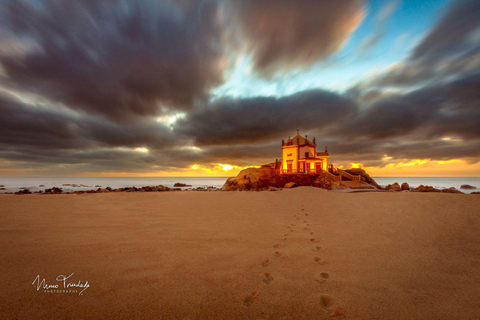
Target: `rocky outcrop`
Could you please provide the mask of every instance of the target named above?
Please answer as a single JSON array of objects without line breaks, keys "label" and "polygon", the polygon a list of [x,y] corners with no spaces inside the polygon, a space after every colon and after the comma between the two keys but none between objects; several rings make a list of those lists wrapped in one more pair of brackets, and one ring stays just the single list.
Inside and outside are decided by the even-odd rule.
[{"label": "rocky outcrop", "polygon": [[387,185],[385,188],[385,190],[400,191],[402,190],[401,186],[396,182],[395,183]]},{"label": "rocky outcrop", "polygon": [[229,178],[225,183],[222,190],[228,191],[239,190],[243,191],[250,190],[266,190],[270,188],[284,188],[296,186],[313,186],[327,189],[331,189],[331,183],[327,181],[323,174],[280,174],[274,169],[265,166],[260,168],[248,168],[243,170],[235,177]]},{"label": "rocky outcrop", "polygon": [[404,182],[403,184],[402,182],[401,189],[402,191],[409,190],[410,190],[410,187],[408,183]]},{"label": "rocky outcrop", "polygon": [[354,168],[345,170],[343,170],[352,175],[360,175],[361,177],[361,181],[365,182],[373,186],[378,189],[382,189],[381,188],[371,176],[364,170],[360,168]]},{"label": "rocky outcrop", "polygon": [[52,187],[54,188],[47,189],[43,192],[46,194],[59,194],[63,193],[63,190],[62,189],[57,187]]},{"label": "rocky outcrop", "polygon": [[453,187],[445,189],[437,189],[432,186],[427,186],[421,185],[417,187],[412,189],[411,188],[411,192],[430,192],[449,193],[455,193],[462,194],[464,193],[460,191]]},{"label": "rocky outcrop", "polygon": [[461,185],[460,189],[464,189],[473,190],[478,188],[476,187],[471,185],[465,184],[463,185]]},{"label": "rocky outcrop", "polygon": [[14,193],[16,195],[32,194],[32,193],[29,189],[25,188],[23,189],[22,189]]},{"label": "rocky outcrop", "polygon": [[192,187],[192,185],[185,184],[183,183],[178,182],[174,184],[174,187]]}]

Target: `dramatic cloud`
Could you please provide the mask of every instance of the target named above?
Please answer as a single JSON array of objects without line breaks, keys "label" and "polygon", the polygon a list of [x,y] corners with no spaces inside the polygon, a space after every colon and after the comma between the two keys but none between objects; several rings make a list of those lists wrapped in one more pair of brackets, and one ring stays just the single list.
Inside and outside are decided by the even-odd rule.
[{"label": "dramatic cloud", "polygon": [[[297,128],[311,139],[316,138],[319,150],[328,144],[334,164],[362,163],[371,166],[384,166],[398,159],[433,159],[438,162],[459,159],[471,163],[480,160],[480,35],[479,2],[462,0],[449,3],[440,19],[405,59],[386,72],[361,82],[345,92],[323,89],[300,91],[289,88],[281,96],[231,97],[210,95],[211,90],[221,84],[228,64],[236,59],[239,42],[252,55],[254,63],[250,71],[264,76],[312,64],[337,52],[363,18],[363,3],[359,1],[214,0],[114,1],[78,1],[70,2],[47,0],[32,2],[14,0],[5,5],[0,13],[0,170],[10,169],[42,171],[65,174],[110,172],[119,173],[182,172],[196,166],[206,172],[213,166],[226,163],[239,166],[258,165],[273,161],[280,156],[280,140],[295,135]],[[373,15],[378,26],[395,12],[395,1]],[[357,39],[360,46],[351,51],[362,50],[370,44]],[[375,33],[364,35],[371,40],[384,35]],[[347,73],[354,69],[340,67],[338,71]],[[241,85],[247,87],[256,85],[244,80]],[[333,74],[335,69],[324,70]]]},{"label": "dramatic cloud", "polygon": [[194,100],[206,96],[209,89],[220,83],[222,76],[223,50],[221,46],[222,30],[219,26],[218,5],[215,1],[202,0],[193,2],[163,1],[159,2],[91,1],[63,1],[45,0],[35,4],[24,1],[13,1],[8,3],[6,14],[10,18],[3,21],[3,27],[23,41],[32,44],[30,50],[22,54],[2,55],[0,61],[7,75],[10,86],[19,86],[24,90],[35,91],[74,108],[101,115],[119,121],[127,121],[136,116],[155,115],[166,109],[188,109]]},{"label": "dramatic cloud", "polygon": [[331,0],[314,1],[310,0],[245,0],[236,2],[233,9],[244,35],[250,43],[250,47],[254,52],[254,58],[255,68],[262,73],[270,74],[277,71],[297,67],[306,66],[331,55],[341,48],[344,43],[360,23],[364,16],[363,2],[359,0],[345,0],[341,1]]},{"label": "dramatic cloud", "polygon": [[298,93],[293,95],[281,98],[263,97],[244,99],[222,99],[211,104],[198,109],[190,114],[186,119],[178,121],[176,131],[192,136],[198,145],[219,145],[243,143],[248,144],[268,141],[274,139],[280,139],[296,132],[296,129],[311,130],[320,133],[327,128],[342,122],[347,117],[355,112],[356,106],[349,100],[335,93],[322,90],[312,90]]}]

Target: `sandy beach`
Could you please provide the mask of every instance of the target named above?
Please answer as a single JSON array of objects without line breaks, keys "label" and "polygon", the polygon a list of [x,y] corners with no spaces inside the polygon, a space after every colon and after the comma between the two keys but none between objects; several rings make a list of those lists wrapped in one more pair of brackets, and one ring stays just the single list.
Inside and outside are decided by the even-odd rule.
[{"label": "sandy beach", "polygon": [[[476,195],[394,192],[344,194],[308,187],[274,192],[188,192],[122,193],[72,195],[0,195],[0,242],[2,257],[0,264],[0,319],[310,319],[480,319],[480,197]],[[53,284],[57,275],[71,275],[73,280],[91,285],[82,293],[46,293],[32,284],[37,276]]]}]

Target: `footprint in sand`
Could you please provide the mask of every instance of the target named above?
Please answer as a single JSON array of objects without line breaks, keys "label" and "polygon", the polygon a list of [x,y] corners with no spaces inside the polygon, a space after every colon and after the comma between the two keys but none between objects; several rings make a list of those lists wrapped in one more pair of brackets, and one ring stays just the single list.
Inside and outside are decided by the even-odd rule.
[{"label": "footprint in sand", "polygon": [[270,265],[270,259],[265,259],[267,260],[262,261],[262,267],[266,267]]},{"label": "footprint in sand", "polygon": [[310,241],[314,242],[316,239],[315,238],[311,238]]},{"label": "footprint in sand", "polygon": [[282,252],[277,252],[279,251],[275,252],[275,257],[278,258],[282,256]]},{"label": "footprint in sand", "polygon": [[289,234],[290,233],[286,233],[285,235],[284,233],[284,236],[288,236]]},{"label": "footprint in sand", "polygon": [[277,248],[278,248],[282,245],[279,244],[276,244],[272,247]]},{"label": "footprint in sand", "polygon": [[310,214],[306,213],[305,212],[305,216],[308,216]]},{"label": "footprint in sand", "polygon": [[320,262],[321,258],[319,257],[314,257],[314,259],[316,262]]},{"label": "footprint in sand", "polygon": [[266,284],[264,285],[269,285],[273,280],[273,278],[271,274],[269,273],[265,273],[264,275],[263,282]]},{"label": "footprint in sand", "polygon": [[321,306],[324,311],[331,317],[341,316],[345,314],[345,309],[343,308],[334,308],[334,304],[333,299],[331,296],[326,295],[322,295],[321,298]]},{"label": "footprint in sand", "polygon": [[321,273],[320,275],[322,279],[328,279],[329,278],[329,274],[327,273]]},{"label": "footprint in sand", "polygon": [[243,301],[244,306],[246,307],[250,306],[255,302],[257,294],[257,291],[254,291],[245,297]]},{"label": "footprint in sand", "polygon": [[296,220],[300,220],[301,219],[297,217]]},{"label": "footprint in sand", "polygon": [[315,251],[320,251],[321,250],[321,246],[316,246],[314,250]]},{"label": "footprint in sand", "polygon": [[315,232],[310,232],[310,235],[313,235],[314,233]]}]

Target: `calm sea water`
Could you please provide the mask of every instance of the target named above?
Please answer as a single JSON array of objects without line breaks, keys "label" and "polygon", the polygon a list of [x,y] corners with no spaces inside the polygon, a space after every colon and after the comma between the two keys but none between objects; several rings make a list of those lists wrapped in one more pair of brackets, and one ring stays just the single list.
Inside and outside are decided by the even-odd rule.
[{"label": "calm sea water", "polygon": [[[193,187],[204,187],[211,186],[219,188],[223,186],[227,178],[223,177],[123,177],[110,177],[102,178],[94,177],[90,178],[82,177],[73,177],[51,178],[46,177],[38,178],[18,178],[0,177],[0,185],[4,185],[6,190],[0,192],[15,192],[22,188],[29,188],[32,192],[54,187],[61,187],[64,191],[87,190],[97,188],[96,186],[116,188],[125,187],[136,187],[162,185],[172,187],[177,182],[189,184]],[[480,188],[480,177],[455,177],[441,178],[419,177],[378,177],[374,178],[379,185],[386,185],[396,182],[401,183],[406,182],[412,187],[416,187],[421,184],[426,185],[430,185],[440,189],[452,187],[459,189],[462,184],[469,184]],[[462,189],[463,192],[467,193],[480,190],[466,190]],[[77,187],[63,186],[65,184],[73,184]]]}]

